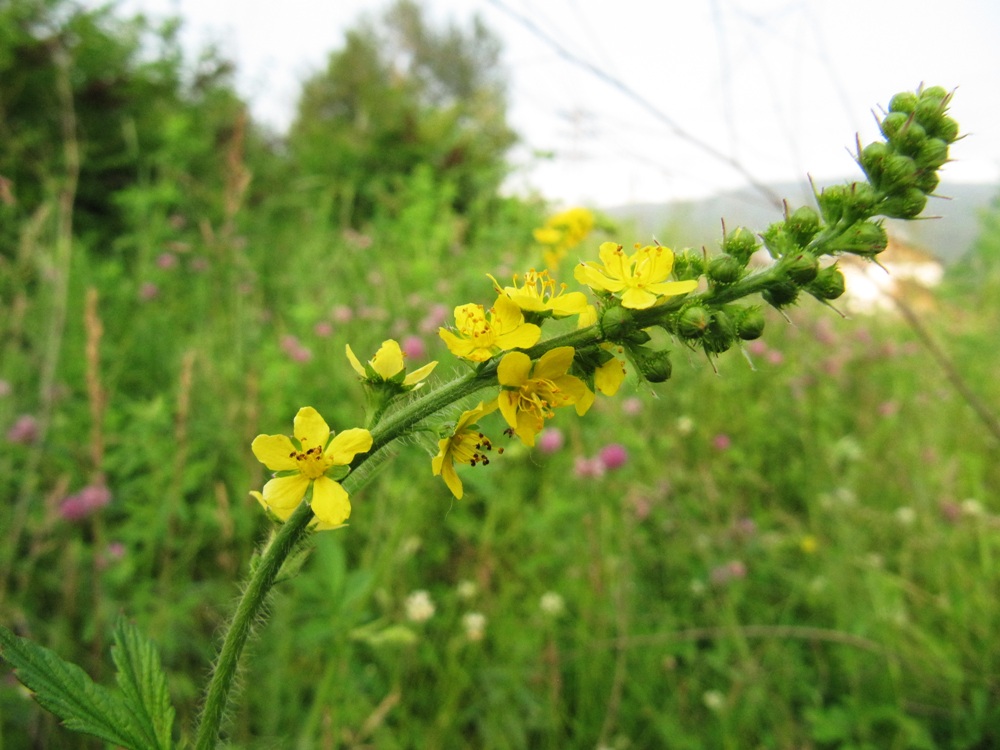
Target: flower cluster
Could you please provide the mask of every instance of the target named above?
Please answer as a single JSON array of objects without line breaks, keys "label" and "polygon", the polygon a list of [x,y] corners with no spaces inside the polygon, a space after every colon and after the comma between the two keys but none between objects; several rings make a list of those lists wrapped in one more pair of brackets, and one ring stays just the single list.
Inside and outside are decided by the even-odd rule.
[{"label": "flower cluster", "polygon": [[[879,125],[886,140],[858,149],[858,161],[868,179],[816,193],[817,207],[786,208],[784,217],[759,235],[741,227],[724,233],[718,254],[637,243],[630,252],[614,241],[599,244],[596,260],[579,261],[572,278],[594,295],[592,303],[583,290],[571,290],[552,276],[560,261],[595,228],[594,215],[581,208],[555,215],[533,234],[543,247],[547,270],[529,269],[506,285],[489,275],[496,298],[489,307],[474,301],[453,308],[454,325],[437,329],[450,353],[469,364],[468,370],[451,382],[413,396],[436,367],[435,361],[407,373],[401,345],[390,339],[364,365],[348,346],[345,353],[369,396],[367,429],[349,429],[335,436],[312,407],[300,410],[292,437],[260,435],[253,443],[254,454],[276,474],[255,497],[279,520],[286,520],[302,502],[309,502],[320,529],[342,525],[350,513],[349,495],[340,483],[352,469],[391,442],[420,429],[435,432],[437,445],[430,468],[459,500],[465,492],[457,467],[483,467],[502,451],[483,423],[498,414],[506,435],[534,448],[541,434],[562,435],[546,427],[559,411],[572,406],[579,416],[586,415],[598,395],[615,396],[630,372],[637,379],[659,384],[672,377],[670,342],[702,351],[711,360],[735,346],[758,339],[764,332],[763,306],[746,299],[756,295],[779,311],[795,303],[803,292],[827,304],[844,294],[844,278],[835,262],[821,262],[844,252],[873,260],[888,242],[879,216],[914,218],[938,183],[937,175],[959,130],[947,113],[950,94],[937,87],[896,95]],[[431,420],[478,393],[475,404],[444,424]],[[575,316],[577,326],[543,339],[542,326]],[[749,259],[765,250],[771,265],[754,270]],[[619,445],[611,463],[623,463],[626,455]],[[542,440],[539,449],[550,450],[550,440]]]},{"label": "flower cluster", "polygon": [[557,270],[561,262],[571,250],[582,244],[595,227],[595,216],[586,208],[573,208],[549,217],[543,226],[534,230],[533,234],[535,241],[544,247],[543,256],[548,269],[552,271]]}]

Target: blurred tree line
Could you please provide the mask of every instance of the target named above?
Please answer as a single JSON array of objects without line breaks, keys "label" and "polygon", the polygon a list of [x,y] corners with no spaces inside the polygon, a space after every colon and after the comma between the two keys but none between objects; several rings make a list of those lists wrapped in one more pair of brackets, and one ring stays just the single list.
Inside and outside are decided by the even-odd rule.
[{"label": "blurred tree line", "polygon": [[[471,231],[493,208],[507,169],[505,154],[516,139],[506,120],[507,103],[498,40],[476,19],[467,29],[456,25],[435,28],[414,0],[399,0],[378,17],[362,18],[330,56],[328,66],[304,83],[295,121],[286,137],[271,133],[246,118],[246,106],[234,89],[232,64],[215,49],[204,50],[192,63],[180,45],[178,20],[155,24],[143,17],[123,18],[112,7],[86,8],[71,0],[4,0],[0,7],[0,258],[6,264],[15,257],[19,231],[51,206],[71,171],[74,182],[74,234],[97,252],[110,252],[119,238],[140,227],[146,232],[159,216],[184,215],[219,227],[243,204],[266,212],[269,202],[291,191],[332,204],[331,220],[343,226],[362,227],[380,212],[400,212],[413,180],[440,192]],[[68,162],[67,138],[76,140],[79,168]]]}]

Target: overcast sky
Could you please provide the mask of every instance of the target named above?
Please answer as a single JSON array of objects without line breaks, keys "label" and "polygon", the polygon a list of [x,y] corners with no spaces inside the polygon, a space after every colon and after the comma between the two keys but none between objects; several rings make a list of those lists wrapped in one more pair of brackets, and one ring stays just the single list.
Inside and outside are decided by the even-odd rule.
[{"label": "overcast sky", "polygon": [[[514,155],[520,167],[510,188],[537,191],[559,203],[602,206],[700,196],[747,184],[747,174],[760,182],[801,180],[809,172],[820,182],[858,176],[850,152],[857,132],[866,143],[878,135],[872,112],[898,90],[915,88],[921,81],[958,90],[951,110],[969,137],[954,145],[942,189],[951,181],[1000,182],[1000,4],[994,0],[956,0],[936,4],[917,0],[566,0],[424,0],[432,17],[464,23],[477,13],[504,41],[510,79],[511,121],[525,142]],[[238,85],[258,118],[282,130],[291,120],[301,79],[324,67],[329,52],[342,46],[344,32],[363,12],[376,13],[388,3],[371,0],[121,0],[121,9],[157,16],[174,13],[186,20],[185,42],[194,49],[212,41],[238,63]],[[552,159],[540,160],[536,152],[552,152]],[[611,76],[632,93],[606,81]]]}]

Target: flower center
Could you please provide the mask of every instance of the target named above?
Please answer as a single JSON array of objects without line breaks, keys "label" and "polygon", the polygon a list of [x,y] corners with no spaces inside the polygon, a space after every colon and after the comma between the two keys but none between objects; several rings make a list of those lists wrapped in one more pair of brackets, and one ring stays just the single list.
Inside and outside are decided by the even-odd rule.
[{"label": "flower center", "polygon": [[290,455],[297,462],[299,472],[306,477],[310,479],[315,479],[324,475],[327,470],[333,465],[333,459],[325,455],[322,446],[317,445],[301,452],[294,452]]},{"label": "flower center", "polygon": [[485,312],[482,306],[478,306],[478,310],[474,312],[470,312],[463,322],[460,332],[466,338],[471,339],[479,346],[484,347],[488,347],[492,346],[495,336],[494,328],[487,320]]},{"label": "flower center", "polygon": [[[483,433],[471,430],[466,430],[454,440],[452,453],[454,461],[474,467],[479,464],[488,465],[490,460],[487,454],[493,447],[491,442]],[[503,452],[502,447],[498,451]]]}]

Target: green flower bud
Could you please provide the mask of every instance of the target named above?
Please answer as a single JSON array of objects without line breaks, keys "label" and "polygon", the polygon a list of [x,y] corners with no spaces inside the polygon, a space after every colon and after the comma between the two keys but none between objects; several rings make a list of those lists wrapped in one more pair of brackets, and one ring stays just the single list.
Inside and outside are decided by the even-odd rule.
[{"label": "green flower bud", "polygon": [[673,274],[677,280],[691,280],[700,278],[705,273],[705,262],[702,256],[688,248],[674,255]]},{"label": "green flower bud", "polygon": [[884,174],[885,160],[894,153],[889,145],[884,142],[879,141],[870,144],[864,148],[859,156],[859,162],[869,179],[874,183],[878,183]]},{"label": "green flower bud", "polygon": [[818,261],[811,253],[805,252],[801,252],[787,256],[782,260],[782,265],[789,279],[799,285],[807,284],[815,278],[818,271]]},{"label": "green flower bud", "polygon": [[910,120],[910,115],[903,112],[889,112],[879,124],[882,133],[886,139],[891,140],[897,136]]},{"label": "green flower bud", "polygon": [[917,95],[912,92],[902,92],[897,94],[890,100],[889,107],[889,112],[900,112],[910,114],[914,112],[918,101]]},{"label": "green flower bud", "polygon": [[740,339],[749,341],[759,338],[762,334],[765,327],[765,319],[762,310],[760,306],[755,305],[739,309],[733,316],[736,326],[737,334]]},{"label": "green flower bud", "polygon": [[785,222],[777,222],[770,225],[761,235],[765,245],[773,257],[779,258],[791,253],[798,252],[801,248],[786,228]]},{"label": "green flower bud", "polygon": [[927,201],[927,197],[918,187],[911,187],[904,192],[886,197],[880,206],[880,212],[885,216],[893,218],[910,219],[919,215],[925,208]]},{"label": "green flower bud", "polygon": [[806,287],[807,291],[819,300],[833,300],[842,296],[845,290],[845,282],[844,277],[838,266],[834,264],[821,269],[814,280]]},{"label": "green flower bud", "polygon": [[786,221],[786,230],[793,238],[800,247],[805,247],[812,238],[819,232],[821,227],[820,218],[815,210],[806,206],[799,208],[790,215]]},{"label": "green flower bud", "polygon": [[708,277],[714,282],[722,285],[731,284],[739,280],[743,275],[744,267],[737,258],[730,255],[722,255],[712,258],[708,265],[707,272]]},{"label": "green flower bud", "polygon": [[622,342],[628,345],[641,345],[647,343],[651,340],[651,336],[646,330],[634,330],[625,335]]},{"label": "green flower bud", "polygon": [[945,101],[950,98],[947,90],[939,86],[932,86],[920,91],[919,98],[922,102],[924,100],[935,99]]},{"label": "green flower bud", "polygon": [[844,185],[837,185],[824,188],[816,198],[822,215],[825,221],[830,224],[834,224],[842,218],[848,198],[848,186]]},{"label": "green flower bud", "polygon": [[898,149],[902,153],[911,156],[916,155],[927,136],[925,128],[916,121],[910,121],[897,135],[892,142]]},{"label": "green flower bud", "polygon": [[939,176],[937,172],[928,170],[921,173],[918,177],[914,186],[926,194],[932,193],[937,187],[940,181]]},{"label": "green flower bud", "polygon": [[883,173],[880,179],[874,182],[881,191],[887,193],[897,192],[911,186],[915,182],[917,175],[917,165],[911,157],[900,154],[894,154],[885,159]]},{"label": "green flower bud", "polygon": [[724,311],[718,310],[711,314],[709,327],[702,338],[702,345],[707,353],[716,354],[727,351],[736,340],[737,332],[736,326],[732,319]]},{"label": "green flower bud", "polygon": [[688,339],[695,339],[699,338],[704,334],[708,327],[710,322],[710,313],[706,308],[696,305],[689,307],[682,311],[677,320],[676,331],[682,337]]},{"label": "green flower bud", "polygon": [[756,235],[742,227],[737,227],[734,231],[727,234],[723,241],[722,248],[723,252],[734,257],[745,267],[752,255],[756,252],[760,245]]},{"label": "green flower bud", "polygon": [[914,157],[916,165],[920,168],[926,170],[934,171],[940,168],[948,160],[949,146],[944,140],[937,138],[927,138],[923,142]]},{"label": "green flower bud", "polygon": [[672,365],[668,350],[655,351],[642,347],[629,347],[628,351],[639,372],[644,379],[651,383],[663,383],[672,376]]},{"label": "green flower bud", "polygon": [[872,257],[885,250],[888,241],[886,232],[881,223],[868,221],[855,223],[835,238],[830,241],[827,247],[830,254],[841,252],[845,252],[867,257]]},{"label": "green flower bud", "polygon": [[947,105],[943,99],[927,98],[919,101],[915,109],[914,116],[917,121],[927,130],[935,130],[940,127],[941,121],[946,117]]},{"label": "green flower bud", "polygon": [[949,117],[944,117],[932,128],[928,128],[928,132],[933,136],[941,139],[950,144],[957,140],[959,132],[959,125],[955,120]]},{"label": "green flower bud", "polygon": [[605,338],[612,341],[622,341],[635,330],[635,321],[630,312],[621,306],[618,305],[604,309],[600,319],[600,326]]},{"label": "green flower bud", "polygon": [[781,309],[791,305],[796,301],[799,293],[799,287],[793,282],[789,280],[780,280],[775,282],[761,293],[764,300],[777,309]]}]

